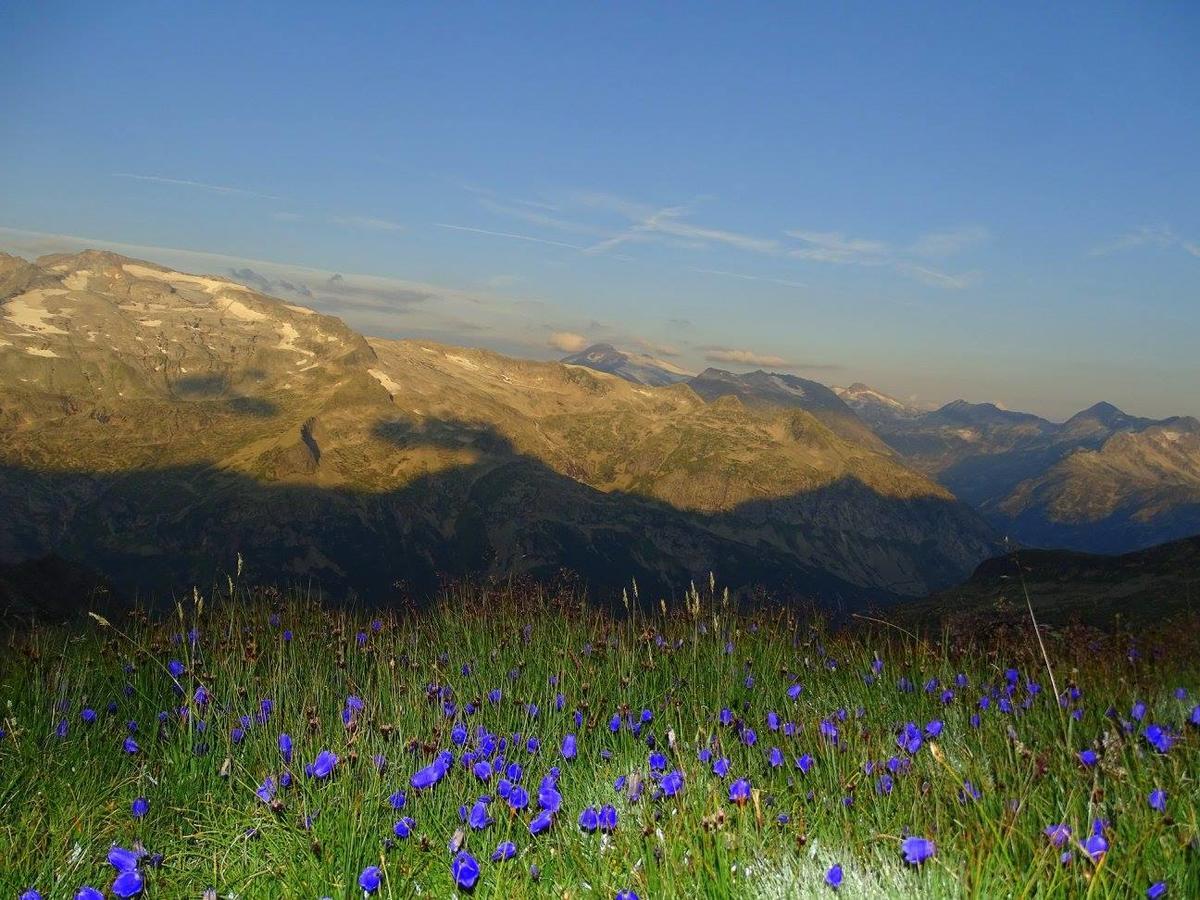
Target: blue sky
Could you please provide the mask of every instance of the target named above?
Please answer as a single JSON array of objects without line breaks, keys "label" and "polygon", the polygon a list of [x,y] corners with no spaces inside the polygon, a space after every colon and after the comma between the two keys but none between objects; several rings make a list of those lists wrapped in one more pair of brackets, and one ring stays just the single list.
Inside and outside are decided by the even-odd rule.
[{"label": "blue sky", "polygon": [[821,10],[780,5],[572,4],[13,4],[0,9],[0,246],[25,254],[99,244],[187,268],[259,279],[278,294],[294,289],[370,333],[480,345],[542,359],[594,339],[665,355],[681,367],[784,368],[831,384],[858,381],[928,404],[966,396],[1061,417],[1103,398],[1142,415],[1200,414],[1200,7],[1193,4],[831,4]]}]

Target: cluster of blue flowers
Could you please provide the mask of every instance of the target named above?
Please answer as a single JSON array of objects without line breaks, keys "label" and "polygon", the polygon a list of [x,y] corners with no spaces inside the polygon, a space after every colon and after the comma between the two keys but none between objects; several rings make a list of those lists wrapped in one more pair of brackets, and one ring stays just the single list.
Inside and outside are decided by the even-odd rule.
[{"label": "cluster of blue flowers", "polygon": [[[446,870],[459,891],[472,891],[493,867],[509,864],[555,829],[576,828],[590,841],[605,842],[622,829],[622,811],[652,805],[655,817],[666,815],[694,789],[706,802],[715,795],[744,815],[775,804],[760,785],[785,783],[811,803],[815,792],[803,784],[830,754],[842,754],[867,733],[865,708],[818,709],[808,703],[798,673],[781,673],[777,681],[754,677],[747,666],[743,686],[768,698],[772,708],[751,718],[749,704],[727,706],[687,725],[691,743],[677,740],[674,730],[660,725],[654,706],[590,712],[561,693],[557,676],[550,679],[554,717],[549,723],[537,703],[520,700],[526,731],[495,731],[487,726],[488,710],[505,702],[507,688],[495,685],[472,700],[461,699],[447,678],[427,683],[424,695],[440,722],[423,745],[414,737],[405,750],[426,755],[402,769],[406,783],[389,793],[385,803],[396,815],[384,845],[389,849],[419,834],[419,806],[432,792],[452,790],[471,797],[458,807],[458,827],[448,846]],[[340,715],[345,738],[301,742],[271,726],[276,705],[270,697],[251,702],[250,712],[235,716],[236,703],[174,657],[163,665],[175,705],[158,716],[158,734],[166,741],[172,722],[187,726],[197,755],[207,755],[209,725],[226,729],[233,748],[265,731],[277,760],[270,770],[253,772],[254,798],[278,814],[301,778],[314,787],[343,776],[357,730],[374,727],[367,701],[355,693],[347,696]],[[1083,691],[1071,684],[1057,696],[1010,668],[992,683],[973,690],[971,680],[963,673],[943,684],[935,677],[919,685],[902,676],[894,684],[901,694],[925,693],[931,718],[889,723],[884,739],[866,745],[879,754],[861,763],[868,797],[886,798],[911,778],[924,754],[945,765],[937,742],[957,739],[984,725],[986,716],[1016,717],[1042,703],[1079,723],[1085,721]],[[570,767],[592,767],[612,759],[616,740],[634,741],[646,763],[611,779],[613,796],[589,796],[585,804],[570,810],[560,784]],[[1103,861],[1114,835],[1109,822],[1097,817],[1086,823],[1048,823],[1043,832],[1063,866]],[[1150,755],[1169,755],[1189,725],[1200,726],[1200,705],[1174,723],[1149,721],[1150,708],[1137,701],[1125,716],[1110,708],[1104,720],[1142,744]],[[139,897],[163,860],[138,845],[133,849],[113,846],[106,856],[114,872],[108,892],[120,898]],[[894,839],[898,858],[917,869],[939,856],[934,836],[908,831]],[[120,729],[119,746],[135,768],[157,753],[158,743],[151,736],[138,743],[139,723],[130,720]],[[1077,766],[1100,773],[1105,764],[1106,744],[1098,738],[1074,752]],[[368,896],[382,891],[389,872],[373,862],[363,867],[356,884]],[[961,805],[982,801],[985,786],[959,776],[953,785]],[[884,662],[876,656],[861,678],[885,690]],[[1166,816],[1170,799],[1160,787],[1145,797],[1149,809]],[[833,864],[824,875],[829,891],[839,891],[846,877],[841,864]],[[90,706],[78,712],[84,730],[102,727],[101,716]],[[832,802],[849,807],[856,803],[855,776]],[[134,821],[150,813],[150,799],[139,795],[129,807]],[[64,714],[52,731],[55,740],[70,741],[73,728]],[[476,857],[465,844],[472,834],[495,848]],[[356,645],[366,650],[383,625],[356,634]],[[79,886],[75,900],[105,897],[99,888]],[[521,834],[493,829],[498,820],[521,823]],[[1151,899],[1165,895],[1165,882],[1155,882],[1145,892]],[[382,752],[370,760],[381,774],[390,768]],[[201,638],[193,631],[185,638],[195,651]],[[823,668],[836,672],[838,661],[825,656]],[[36,900],[42,896],[31,887],[21,900]],[[791,821],[785,812],[772,815],[781,826]],[[624,889],[617,898],[638,898],[632,889]],[[942,713],[962,703],[970,712]],[[540,870],[531,863],[527,875],[536,881]],[[437,662],[444,671],[451,660],[444,653]],[[311,829],[315,810],[300,821]],[[118,721],[115,700],[105,708]],[[460,675],[470,676],[470,663],[463,663]],[[596,649],[588,644],[580,653],[589,657]],[[956,735],[946,721],[959,722]]]}]

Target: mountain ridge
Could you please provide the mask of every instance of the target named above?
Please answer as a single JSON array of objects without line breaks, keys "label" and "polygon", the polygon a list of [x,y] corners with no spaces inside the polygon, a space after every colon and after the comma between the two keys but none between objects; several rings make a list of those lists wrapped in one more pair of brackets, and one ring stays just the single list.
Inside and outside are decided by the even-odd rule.
[{"label": "mountain ridge", "polygon": [[[907,463],[936,479],[983,514],[995,527],[1025,545],[1059,547],[1092,552],[1125,552],[1200,532],[1200,517],[1195,498],[1200,496],[1200,451],[1186,438],[1164,453],[1162,433],[1191,434],[1188,416],[1156,420],[1131,415],[1103,400],[1058,423],[1033,414],[1004,410],[993,404],[975,404],[959,400],[928,412],[903,415],[879,414],[870,418],[876,431]],[[866,397],[869,389],[863,384],[857,394]]]},{"label": "mountain ridge", "polygon": [[490,351],[362,337],[335,319],[220,278],[178,272],[111,254],[79,254],[4,265],[16,277],[0,303],[0,498],[14,514],[0,526],[0,563],[57,555],[70,563],[94,563],[123,590],[176,590],[211,576],[213,561],[243,553],[252,565],[319,581],[330,589],[394,593],[396,583],[432,590],[441,576],[550,575],[564,567],[610,589],[630,577],[669,596],[716,567],[747,591],[756,585],[853,604],[924,593],[933,586],[952,583],[993,550],[994,533],[943,488],[885,454],[846,441],[804,410],[704,402],[686,383],[650,388],[577,366],[512,359]]},{"label": "mountain ridge", "polygon": [[664,386],[686,380],[691,377],[689,373],[671,363],[665,361],[648,354],[620,350],[610,343],[595,343],[576,353],[563,357],[560,361],[565,364],[582,366],[615,375],[633,383],[651,386]]},{"label": "mountain ridge", "polygon": [[724,396],[734,396],[744,403],[779,406],[802,409],[810,413],[843,438],[881,452],[889,453],[890,449],[875,433],[832,389],[818,382],[785,373],[769,372],[759,369],[746,373],[735,373],[710,366],[686,383],[704,399],[711,401]]}]

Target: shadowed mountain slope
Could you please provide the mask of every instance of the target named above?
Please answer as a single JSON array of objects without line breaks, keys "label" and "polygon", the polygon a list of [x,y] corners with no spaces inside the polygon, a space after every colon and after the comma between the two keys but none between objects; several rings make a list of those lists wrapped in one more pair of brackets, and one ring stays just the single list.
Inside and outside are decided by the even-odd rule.
[{"label": "shadowed mountain slope", "polygon": [[5,259],[0,332],[0,497],[12,514],[0,523],[0,563],[51,555],[95,568],[123,590],[182,591],[229,565],[239,550],[267,578],[270,568],[334,591],[387,592],[395,581],[428,590],[440,574],[484,576],[574,570],[606,588],[634,577],[667,593],[712,570],[744,587],[760,584],[839,602],[920,593],[955,581],[993,551],[992,533],[944,489],[885,455],[846,441],[802,409],[749,408],[732,397],[707,403],[686,385],[653,388],[577,367],[510,359],[497,354],[420,342],[367,340],[333,319],[216,278],[187,275],[107,253],[42,258],[35,264]]},{"label": "shadowed mountain slope", "polygon": [[1200,603],[1200,535],[1117,556],[1098,555],[1061,550],[1026,550],[984,561],[966,582],[922,600],[904,605],[904,617],[918,619],[977,617],[984,621],[1010,620],[1027,623],[1026,589],[1040,622],[1060,624],[1070,622],[1103,623],[1118,615],[1133,622],[1167,618],[1177,612],[1195,611]]}]

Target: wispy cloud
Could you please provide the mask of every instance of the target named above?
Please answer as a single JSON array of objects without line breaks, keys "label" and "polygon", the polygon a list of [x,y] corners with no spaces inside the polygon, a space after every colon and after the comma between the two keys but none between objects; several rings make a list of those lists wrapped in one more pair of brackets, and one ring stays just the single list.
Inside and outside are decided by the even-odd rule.
[{"label": "wispy cloud", "polygon": [[[778,241],[719,228],[701,226],[686,220],[690,211],[686,206],[657,207],[600,192],[577,191],[569,194],[564,203],[556,204],[525,200],[503,200],[493,191],[473,186],[463,186],[479,197],[481,207],[490,212],[561,232],[588,236],[598,239],[585,250],[593,254],[607,254],[624,244],[660,243],[684,249],[701,250],[714,245],[726,245],[752,252],[773,253],[778,251]],[[623,226],[581,220],[598,212],[624,220]]]},{"label": "wispy cloud", "polygon": [[626,198],[600,191],[572,191],[568,197],[572,206],[607,212],[630,221],[641,220],[653,214],[656,208],[652,205],[630,200]]},{"label": "wispy cloud", "polygon": [[943,258],[953,256],[989,240],[990,232],[982,226],[967,226],[959,228],[928,233],[921,236],[911,245],[908,252],[914,256],[926,258]]},{"label": "wispy cloud", "polygon": [[[810,229],[789,229],[779,238],[695,223],[690,205],[658,206],[599,191],[573,191],[557,204],[502,199],[496,192],[472,186],[463,186],[480,198],[480,206],[489,212],[555,231],[597,238],[593,243],[582,246],[528,234],[462,226],[440,226],[582,250],[591,255],[630,259],[613,252],[626,245],[656,244],[696,252],[721,249],[741,251],[748,254],[819,263],[884,267],[928,285],[949,289],[962,289],[978,280],[978,273],[959,274],[944,272],[928,265],[927,260],[953,257],[989,239],[988,229],[977,225],[927,232],[907,245],[893,245],[885,241],[847,235],[841,232]],[[692,267],[693,271],[716,276],[805,288],[803,281],[713,267]]]},{"label": "wispy cloud", "polygon": [[813,261],[839,264],[848,263],[860,265],[878,265],[886,262],[890,250],[886,243],[879,241],[848,237],[840,232],[826,232],[791,230],[786,233],[801,242],[801,246],[789,251],[789,255],[798,258]]},{"label": "wispy cloud", "polygon": [[819,363],[789,360],[774,354],[769,354],[743,349],[711,346],[698,348],[705,351],[705,359],[709,362],[726,364],[745,367],[751,366],[763,369],[787,370],[791,371],[802,370],[816,372],[820,371],[833,372],[844,370],[844,366],[839,364]]},{"label": "wispy cloud", "polygon": [[568,353],[576,353],[586,348],[590,342],[584,335],[578,333],[566,331],[557,331],[550,334],[547,342],[549,346],[557,350]]},{"label": "wispy cloud", "polygon": [[588,248],[589,253],[604,253],[627,242],[643,242],[664,237],[677,238],[694,243],[698,249],[713,244],[725,245],[746,251],[760,253],[776,253],[780,247],[778,241],[728,230],[697,225],[685,220],[690,210],[684,206],[664,207],[645,213],[645,207],[639,204],[623,202],[603,195],[585,195],[588,200],[604,208],[619,212],[632,222],[628,228]]},{"label": "wispy cloud", "polygon": [[782,368],[795,368],[794,364],[782,357],[777,355],[759,353],[751,350],[721,347],[707,347],[705,351],[705,359],[710,362],[715,362],[747,366]]},{"label": "wispy cloud", "polygon": [[352,311],[404,312],[413,305],[439,298],[437,293],[426,286],[419,286],[371,276],[335,273],[318,276],[312,273],[269,274],[249,266],[229,267],[226,272],[235,280],[262,293],[287,298],[299,298],[307,304],[318,306],[324,311],[342,314]]},{"label": "wispy cloud", "polygon": [[1105,256],[1146,246],[1170,249],[1176,248],[1196,257],[1200,257],[1200,241],[1187,239],[1175,233],[1171,227],[1166,225],[1142,226],[1108,243],[1093,248],[1090,252],[1090,256]]},{"label": "wispy cloud", "polygon": [[743,273],[694,267],[690,270],[699,273],[750,281],[764,282],[796,288],[803,288],[808,287],[804,283],[782,279]]},{"label": "wispy cloud", "polygon": [[971,272],[959,274],[950,274],[925,266],[908,263],[899,263],[898,268],[903,272],[929,286],[959,290],[967,288],[976,282],[979,276],[977,272]]},{"label": "wispy cloud", "polygon": [[334,224],[344,227],[370,230],[391,231],[399,231],[404,230],[404,225],[388,220],[365,216],[331,216],[330,221]]},{"label": "wispy cloud", "polygon": [[553,204],[540,201],[524,199],[518,199],[513,201],[529,207],[552,211],[558,211],[560,207]]},{"label": "wispy cloud", "polygon": [[532,224],[568,233],[587,235],[593,237],[605,237],[611,232],[599,226],[587,223],[573,221],[548,213],[558,208],[548,205],[533,206],[530,201],[514,201],[507,203],[497,200],[490,196],[482,196],[479,203],[487,211],[516,219]]},{"label": "wispy cloud", "polygon": [[679,350],[673,345],[644,338],[636,338],[634,342],[644,351],[660,357],[674,357],[679,355]]},{"label": "wispy cloud", "polygon": [[271,214],[271,218],[281,222],[323,225],[333,225],[340,228],[393,232],[406,231],[406,226],[394,221],[377,217],[361,215],[324,215],[304,214],[288,211],[278,211]]},{"label": "wispy cloud", "polygon": [[977,282],[979,272],[951,273],[930,267],[925,259],[952,257],[986,241],[990,234],[981,225],[950,230],[931,232],[920,236],[908,246],[897,248],[884,241],[852,237],[839,232],[792,230],[786,233],[801,242],[801,246],[789,251],[790,256],[808,261],[831,264],[889,268],[930,286],[959,291]]},{"label": "wispy cloud", "polygon": [[553,246],[561,247],[584,252],[585,247],[565,242],[541,238],[529,235],[509,232],[504,232],[474,227],[443,223],[434,223],[436,227],[458,231],[511,239]]},{"label": "wispy cloud", "polygon": [[182,179],[156,175],[129,173],[113,173],[113,177],[202,190],[218,194],[246,196],[276,201],[284,199],[277,196],[237,187],[219,185],[187,179]]},{"label": "wispy cloud", "polygon": [[469,182],[457,181],[457,185],[463,190],[476,196],[501,203],[505,202],[550,211],[556,211],[560,209],[559,205],[541,200],[536,200],[525,198],[509,198],[505,200],[496,190]]},{"label": "wispy cloud", "polygon": [[721,229],[698,226],[682,221],[685,209],[674,208],[661,211],[649,221],[653,223],[653,230],[667,234],[704,243],[715,243],[727,245],[746,251],[769,254],[777,252],[780,246],[777,240],[758,237],[747,234]]},{"label": "wispy cloud", "polygon": [[[281,222],[307,222],[326,223],[345,228],[394,232],[406,229],[402,224],[383,218],[361,215],[308,215],[287,211],[271,212],[271,218]],[[191,188],[218,194],[252,197],[260,199],[279,201],[285,199],[278,196],[242,188],[156,175],[129,173],[113,173],[113,177],[121,178],[170,186]]]}]

